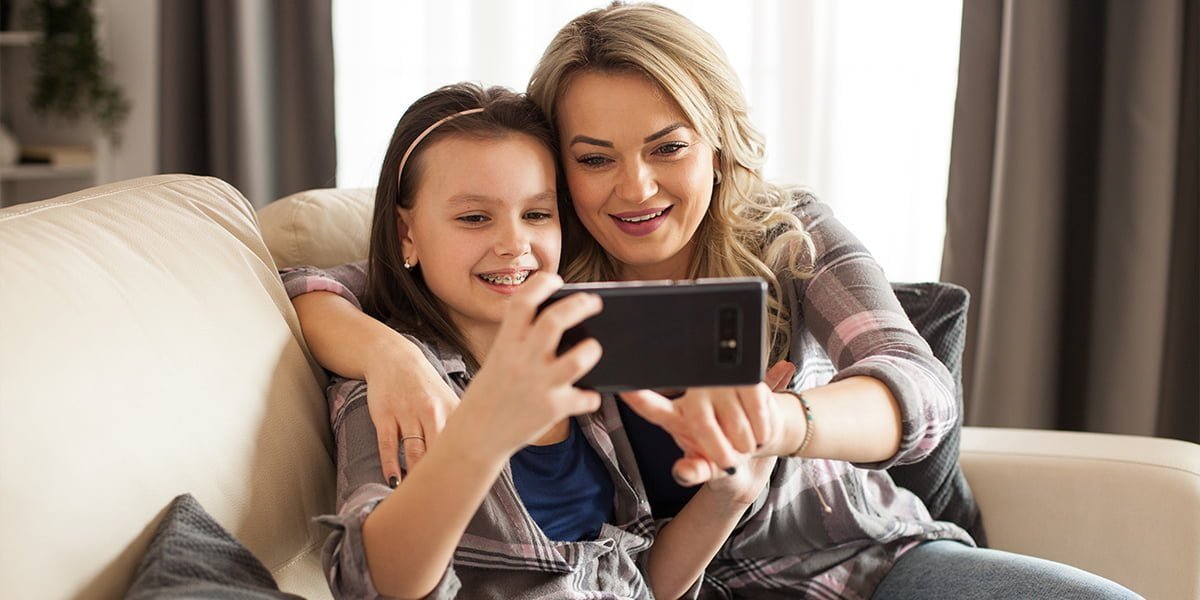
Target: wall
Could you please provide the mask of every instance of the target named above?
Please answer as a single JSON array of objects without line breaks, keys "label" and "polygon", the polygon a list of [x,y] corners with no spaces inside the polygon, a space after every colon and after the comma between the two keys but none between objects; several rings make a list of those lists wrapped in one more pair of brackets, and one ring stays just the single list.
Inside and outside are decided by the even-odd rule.
[{"label": "wall", "polygon": [[132,104],[131,112],[123,130],[123,143],[118,147],[110,148],[110,158],[100,176],[101,181],[114,181],[158,173],[158,151],[159,19],[159,0],[96,0],[108,48],[109,57],[113,64],[115,80],[123,89]]}]

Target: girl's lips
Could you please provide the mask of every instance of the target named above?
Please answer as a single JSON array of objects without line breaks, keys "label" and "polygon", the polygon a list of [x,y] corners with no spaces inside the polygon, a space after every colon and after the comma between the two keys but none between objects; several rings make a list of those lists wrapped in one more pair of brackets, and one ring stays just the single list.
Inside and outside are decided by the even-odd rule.
[{"label": "girl's lips", "polygon": [[508,295],[516,294],[516,291],[520,289],[521,285],[504,285],[492,283],[481,278],[475,278],[486,288],[499,294]]},{"label": "girl's lips", "polygon": [[[488,289],[504,295],[510,295],[515,293],[527,279],[535,273],[536,269],[531,268],[529,269],[509,269],[476,274],[475,278]],[[515,281],[509,285],[502,282],[493,282],[484,277],[486,275],[496,277],[510,276],[515,279],[519,279],[519,283]],[[524,274],[524,277],[519,277],[519,274]]]},{"label": "girl's lips", "polygon": [[[656,230],[664,224],[673,207],[669,206],[664,209],[659,208],[627,213],[622,213],[618,215],[609,215],[618,228],[625,234],[638,237],[648,235]],[[633,223],[623,220],[661,212],[662,214],[654,218],[643,221]]]}]

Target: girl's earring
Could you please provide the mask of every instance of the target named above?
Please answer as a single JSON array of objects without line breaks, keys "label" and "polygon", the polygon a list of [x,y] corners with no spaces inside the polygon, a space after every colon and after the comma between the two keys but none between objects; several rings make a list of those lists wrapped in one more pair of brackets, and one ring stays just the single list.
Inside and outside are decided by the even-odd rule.
[{"label": "girl's earring", "polygon": [[714,170],[714,185],[720,185],[722,181],[723,176],[720,170]]}]

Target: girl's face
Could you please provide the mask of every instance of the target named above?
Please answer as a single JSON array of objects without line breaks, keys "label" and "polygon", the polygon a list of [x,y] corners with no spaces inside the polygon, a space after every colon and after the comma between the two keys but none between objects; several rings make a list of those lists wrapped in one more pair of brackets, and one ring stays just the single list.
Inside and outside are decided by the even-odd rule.
[{"label": "girl's face", "polygon": [[407,260],[418,266],[431,292],[443,303],[453,323],[467,335],[481,326],[493,327],[501,321],[509,298],[532,272],[544,269],[554,273],[558,268],[561,242],[553,155],[540,143],[528,135],[512,134],[494,140],[454,135],[436,141],[423,152],[423,167],[413,209],[399,209],[400,217],[409,229],[401,244]]},{"label": "girl's face", "polygon": [[617,263],[621,279],[684,278],[695,247],[693,238],[711,203],[715,165],[713,147],[699,136],[677,104],[654,83],[640,75],[583,72],[574,76],[556,107],[564,170],[576,212],[587,230]]}]

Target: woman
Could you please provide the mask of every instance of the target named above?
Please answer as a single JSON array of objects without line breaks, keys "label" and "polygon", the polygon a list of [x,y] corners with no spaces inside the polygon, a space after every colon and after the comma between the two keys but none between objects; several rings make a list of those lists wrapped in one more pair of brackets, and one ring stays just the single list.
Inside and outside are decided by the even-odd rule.
[{"label": "woman", "polygon": [[[713,38],[678,13],[653,5],[615,5],[579,16],[559,32],[536,67],[528,92],[556,125],[565,180],[582,231],[569,229],[566,280],[687,278],[701,276],[757,275],[770,282],[771,355],[796,362],[801,395],[772,393],[765,387],[693,390],[670,404],[648,392],[626,395],[631,404],[670,433],[641,420],[622,404],[622,415],[656,518],[674,517],[695,491],[671,480],[690,485],[714,477],[715,470],[736,471],[750,454],[800,455],[778,461],[766,489],[710,564],[701,594],[764,597],[886,597],[929,596],[928,584],[951,597],[986,597],[993,592],[978,573],[998,573],[1009,585],[1006,596],[1052,589],[1052,597],[1123,597],[1129,591],[1070,567],[972,547],[970,537],[956,525],[933,521],[919,499],[893,483],[882,468],[922,459],[955,424],[951,378],[905,318],[880,268],[856,239],[813,197],[762,180],[763,141],[750,124],[735,74]],[[319,360],[335,371],[383,380],[384,393],[370,399],[381,431],[394,422],[412,443],[431,445],[453,403],[429,400],[444,396],[428,373],[403,366],[407,350],[333,297],[296,298],[297,309]],[[379,352],[362,358],[327,352],[321,340],[332,332],[354,335]],[[838,369],[831,382],[820,381],[809,365],[828,355]]]}]

